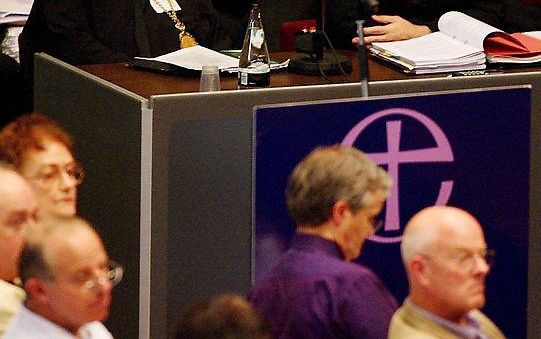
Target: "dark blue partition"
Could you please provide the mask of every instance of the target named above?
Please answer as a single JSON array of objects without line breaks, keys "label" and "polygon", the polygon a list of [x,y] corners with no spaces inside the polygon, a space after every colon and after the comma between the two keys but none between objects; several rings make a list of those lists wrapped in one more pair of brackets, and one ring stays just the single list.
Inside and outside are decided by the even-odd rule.
[{"label": "dark blue partition", "polygon": [[402,300],[407,295],[407,282],[401,261],[399,249],[402,229],[407,221],[416,211],[431,205],[452,205],[466,209],[478,218],[484,228],[488,244],[498,252],[497,263],[487,280],[487,304],[484,310],[510,338],[525,338],[527,321],[528,243],[530,163],[530,88],[509,88],[364,100],[342,100],[297,104],[264,106],[256,109],[254,119],[255,137],[255,279],[271,266],[285,248],[294,229],[285,209],[284,192],[288,176],[295,165],[316,146],[342,143],[354,146],[366,152],[370,158],[388,170],[395,183],[385,208],[385,227],[366,243],[358,262],[371,267],[385,282],[398,299]]}]

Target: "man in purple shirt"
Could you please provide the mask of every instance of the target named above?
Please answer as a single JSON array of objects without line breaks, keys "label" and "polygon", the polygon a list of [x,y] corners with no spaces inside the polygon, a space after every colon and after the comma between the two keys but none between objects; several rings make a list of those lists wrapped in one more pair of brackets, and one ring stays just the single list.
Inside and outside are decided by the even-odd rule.
[{"label": "man in purple shirt", "polygon": [[362,152],[350,147],[333,146],[316,149],[297,165],[290,177],[286,192],[288,210],[297,226],[290,248],[280,259],[275,267],[253,286],[248,298],[260,313],[267,318],[277,338],[387,338],[388,327],[392,314],[399,306],[382,283],[369,269],[350,262],[360,255],[362,244],[374,231],[374,219],[380,212],[391,186],[391,181],[386,172],[374,164]]}]

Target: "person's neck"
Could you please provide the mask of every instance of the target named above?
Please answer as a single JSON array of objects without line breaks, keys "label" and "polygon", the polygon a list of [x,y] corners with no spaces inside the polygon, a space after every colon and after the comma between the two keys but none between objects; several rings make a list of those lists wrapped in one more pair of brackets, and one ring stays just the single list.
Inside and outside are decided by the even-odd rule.
[{"label": "person's neck", "polygon": [[299,233],[308,234],[320,237],[335,243],[341,252],[343,257],[346,261],[350,261],[353,259],[347,257],[344,249],[344,245],[339,235],[337,227],[332,221],[329,221],[315,226],[298,225],[295,232]]},{"label": "person's neck", "polygon": [[25,306],[26,308],[44,318],[67,331],[77,337],[80,326],[73,326],[63,321],[62,317],[52,311],[50,307],[38,303],[28,298],[25,302]]},{"label": "person's neck", "polygon": [[424,298],[410,294],[409,298],[412,303],[417,307],[436,316],[460,325],[464,324],[466,321],[466,314],[462,313],[450,312],[447,306],[442,304],[438,302],[433,298]]},{"label": "person's neck", "polygon": [[314,225],[298,225],[295,232],[300,233],[307,234],[321,237],[328,240],[335,242],[335,236],[333,228],[327,223],[322,224],[313,226]]}]

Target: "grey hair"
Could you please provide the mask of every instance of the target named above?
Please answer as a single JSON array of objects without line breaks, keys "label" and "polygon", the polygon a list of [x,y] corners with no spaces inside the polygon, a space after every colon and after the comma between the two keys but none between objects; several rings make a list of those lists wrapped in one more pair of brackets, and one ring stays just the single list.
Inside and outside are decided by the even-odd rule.
[{"label": "grey hair", "polygon": [[297,165],[290,176],[286,191],[286,201],[289,212],[293,220],[297,225],[316,226],[326,221],[330,218],[334,204],[339,201],[346,201],[354,213],[369,205],[373,202],[376,194],[381,194],[386,197],[389,192],[393,182],[385,171],[370,160],[360,151],[352,147],[334,145],[334,146],[316,148]]}]

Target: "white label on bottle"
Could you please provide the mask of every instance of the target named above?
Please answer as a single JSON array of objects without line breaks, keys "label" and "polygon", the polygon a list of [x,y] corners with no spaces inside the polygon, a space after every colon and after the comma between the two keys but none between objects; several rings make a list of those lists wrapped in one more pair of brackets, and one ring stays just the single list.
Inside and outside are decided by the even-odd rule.
[{"label": "white label on bottle", "polygon": [[240,67],[239,72],[246,73],[254,74],[258,74],[270,72],[270,67],[268,64],[261,62],[257,61],[259,62],[255,62],[248,67],[246,68],[241,68]]},{"label": "white label on bottle", "polygon": [[240,84],[243,85],[247,85],[248,83],[248,74],[245,72],[241,72],[239,69]]},{"label": "white label on bottle", "polygon": [[264,41],[264,30],[259,28],[254,28],[251,32],[251,43],[254,47],[259,49],[261,48]]},{"label": "white label on bottle", "polygon": [[167,0],[149,0],[152,7],[159,15],[159,13],[163,13],[167,10],[170,10],[172,5],[174,11],[179,11],[182,9],[179,5],[176,0],[171,0],[171,3]]}]

